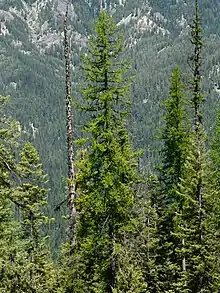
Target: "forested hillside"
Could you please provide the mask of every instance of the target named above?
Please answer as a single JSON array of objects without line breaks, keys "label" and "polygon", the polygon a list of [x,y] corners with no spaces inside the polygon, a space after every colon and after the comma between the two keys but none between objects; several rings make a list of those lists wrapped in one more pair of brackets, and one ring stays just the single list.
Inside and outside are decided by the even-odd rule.
[{"label": "forested hillside", "polygon": [[[218,19],[220,4],[218,0],[203,1],[191,0],[136,0],[84,0],[67,2],[63,0],[1,0],[0,5],[0,101],[1,108],[0,151],[0,272],[0,292],[129,292],[146,293],[177,292],[186,293],[219,292],[220,284],[219,273],[219,156],[220,152],[219,135],[220,57],[220,27]],[[73,144],[74,152],[71,156],[69,139]],[[67,127],[69,122],[73,128],[73,134]]]},{"label": "forested hillside", "polygon": [[[44,163],[44,168],[49,176],[49,209],[52,213],[53,207],[63,199],[67,170],[65,166],[65,150],[64,91],[63,30],[63,21],[65,9],[65,1],[61,0],[51,1],[22,1],[9,0],[0,2],[1,31],[0,38],[1,57],[0,62],[0,86],[2,95],[11,95],[9,113],[20,122],[25,134],[36,146]],[[169,77],[175,63],[188,70],[187,61],[189,55],[190,45],[188,39],[189,25],[193,15],[193,1],[147,1],[141,0],[113,1],[103,1],[104,7],[111,13],[125,35],[126,43],[126,55],[132,58],[132,69],[135,79],[132,89],[133,110],[129,125],[134,145],[144,150],[144,155],[141,161],[142,168],[150,172],[155,168],[155,163],[158,159],[158,142],[156,138],[160,130],[161,118],[161,102],[167,97],[169,86]],[[207,98],[207,106],[204,114],[208,117],[206,125],[209,129],[213,126],[217,95],[214,84],[219,84],[219,24],[218,19],[219,5],[218,1],[206,1],[200,5],[204,31],[204,44],[203,85]],[[72,88],[74,97],[80,100],[80,81],[79,60],[81,51],[86,49],[87,39],[92,30],[92,24],[99,11],[100,1],[85,1],[75,1],[70,7],[70,26],[72,46]],[[77,134],[84,119],[77,114],[76,127]]]}]

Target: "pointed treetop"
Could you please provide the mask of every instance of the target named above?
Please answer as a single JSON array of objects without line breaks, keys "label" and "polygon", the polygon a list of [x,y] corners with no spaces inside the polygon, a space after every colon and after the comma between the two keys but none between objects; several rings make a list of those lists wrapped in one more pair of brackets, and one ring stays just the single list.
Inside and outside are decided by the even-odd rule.
[{"label": "pointed treetop", "polygon": [[198,0],[196,0],[195,3],[195,21],[199,22],[199,5]]},{"label": "pointed treetop", "polygon": [[196,4],[195,2],[196,8],[196,14],[198,17],[198,0],[196,0]]}]

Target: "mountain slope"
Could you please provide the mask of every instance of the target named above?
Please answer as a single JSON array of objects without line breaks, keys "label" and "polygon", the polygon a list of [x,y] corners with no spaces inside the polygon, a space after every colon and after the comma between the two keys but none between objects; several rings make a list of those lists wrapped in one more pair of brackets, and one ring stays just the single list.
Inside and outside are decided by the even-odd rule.
[{"label": "mountain slope", "polygon": [[[21,122],[27,137],[35,143],[39,151],[46,170],[49,174],[49,186],[51,190],[49,195],[50,213],[54,213],[53,207],[65,197],[64,189],[66,174],[65,158],[66,150],[65,142],[64,95],[63,42],[63,19],[65,11],[66,0],[0,0],[0,87],[2,95],[12,95],[9,112]],[[174,64],[180,65],[185,71],[185,80],[189,71],[187,61],[191,53],[191,48],[189,38],[189,25],[193,15],[193,0],[136,0],[103,0],[103,6],[113,15],[126,39],[126,55],[132,58],[132,71],[136,77],[135,83],[132,87],[132,96],[134,103],[131,120],[129,126],[135,146],[145,149],[142,166],[149,171],[158,159],[157,142],[156,137],[160,126],[163,122],[161,118],[161,101],[166,98],[169,88],[169,77]],[[220,11],[220,4],[218,0],[212,0],[201,3],[201,13],[205,37],[203,80],[204,89],[207,94],[207,102],[205,114],[208,118],[207,129],[212,126],[214,119],[214,114],[218,97],[218,86],[220,82],[220,53],[218,49],[220,44],[220,25],[218,19]],[[70,9],[70,32],[72,44],[72,68],[73,92],[75,97],[79,98],[79,93],[73,84],[78,84],[80,77],[79,70],[80,52],[86,49],[87,40],[92,31],[92,24],[100,9],[100,0],[76,0],[71,2]],[[77,134],[83,119],[78,113],[76,123]],[[59,243],[60,233],[55,232],[54,241]]]}]

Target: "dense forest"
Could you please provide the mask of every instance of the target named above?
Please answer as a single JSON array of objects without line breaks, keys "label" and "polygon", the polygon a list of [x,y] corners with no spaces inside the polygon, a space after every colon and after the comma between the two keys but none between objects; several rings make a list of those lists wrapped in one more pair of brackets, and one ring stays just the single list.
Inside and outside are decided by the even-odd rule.
[{"label": "dense forest", "polygon": [[[29,106],[44,112],[47,105],[33,99],[19,106],[21,100],[13,101],[6,95],[7,87],[3,88],[0,99],[0,291],[4,293],[53,293],[105,293],[177,293],[218,293],[220,286],[220,112],[216,99],[210,98],[213,85],[216,96],[220,91],[216,78],[219,69],[215,66],[209,79],[205,70],[210,57],[205,55],[209,50],[206,40],[208,31],[203,28],[204,5],[197,0],[189,7],[192,17],[186,31],[180,57],[172,56],[177,62],[172,65],[172,74],[168,76],[166,67],[162,72],[151,63],[147,69],[157,77],[147,76],[147,80],[165,79],[156,88],[149,105],[149,96],[145,89],[144,80],[138,69],[142,60],[131,60],[135,50],[141,50],[139,57],[145,54],[141,48],[131,46],[125,27],[117,25],[117,13],[113,17],[108,11],[108,1],[98,9],[94,25],[88,40],[80,50],[80,60],[74,51],[71,30],[71,5],[67,1],[63,22],[64,32],[63,55],[64,65],[54,57],[55,51],[48,55],[48,63],[59,62],[55,65],[63,77],[63,83],[48,69],[48,80],[57,80],[57,84],[51,84],[49,92],[59,96],[63,92],[63,98],[59,100],[62,123],[52,123],[52,113],[43,135],[48,134],[48,141],[44,148],[40,147],[41,160],[37,150],[40,133],[31,123],[32,135],[22,124],[22,119],[17,120],[18,113],[13,117],[13,107],[17,105],[20,112],[29,114]],[[39,74],[38,90],[46,85],[45,80]],[[167,6],[161,5],[161,1],[155,1],[154,5],[165,12]],[[134,108],[134,95],[138,95],[141,104]],[[56,141],[55,132],[60,133],[61,149]],[[27,72],[25,76],[28,85],[33,76]],[[10,83],[11,91],[16,91],[17,83]],[[172,7],[177,1],[168,1]],[[217,44],[217,40],[215,45],[210,44],[211,51]],[[3,63],[7,64],[11,61],[6,58]],[[1,81],[4,82],[4,75],[0,74]],[[26,87],[23,93],[27,92],[31,89]],[[77,66],[73,68],[75,57]],[[65,185],[65,191],[59,192]],[[152,33],[152,38],[159,37]],[[46,175],[47,168],[51,174]],[[145,114],[144,122],[140,123]]]}]

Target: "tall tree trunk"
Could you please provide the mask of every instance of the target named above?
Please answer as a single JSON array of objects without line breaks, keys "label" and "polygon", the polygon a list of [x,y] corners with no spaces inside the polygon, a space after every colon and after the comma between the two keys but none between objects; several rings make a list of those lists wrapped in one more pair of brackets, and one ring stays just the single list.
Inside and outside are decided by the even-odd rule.
[{"label": "tall tree trunk", "polygon": [[66,114],[66,125],[67,137],[66,135],[67,143],[67,150],[68,178],[68,197],[69,219],[69,238],[73,247],[75,244],[75,236],[76,212],[75,203],[76,193],[74,181],[75,174],[74,171],[74,160],[73,139],[74,135],[73,130],[73,115],[71,103],[71,92],[70,69],[70,49],[68,33],[68,3],[67,1],[66,11],[64,21],[64,46],[65,68],[65,86],[66,92],[65,96]]},{"label": "tall tree trunk", "polygon": [[[200,71],[201,67],[201,58],[202,42],[200,32],[201,34],[201,30],[199,22],[198,1],[199,0],[195,0],[195,12],[194,29],[192,37],[192,42],[194,45],[194,51],[193,60],[194,64],[193,77],[193,99],[195,115],[195,130],[197,142],[197,164],[198,172],[201,172],[201,158],[202,146],[201,142],[202,126],[202,117],[200,109],[201,104],[202,100],[201,89],[201,75]],[[202,203],[202,179],[200,176],[197,186],[197,191],[196,189],[197,194],[198,204],[199,227],[199,234],[200,241],[202,240],[201,225],[201,221],[202,221],[201,217]]]}]

